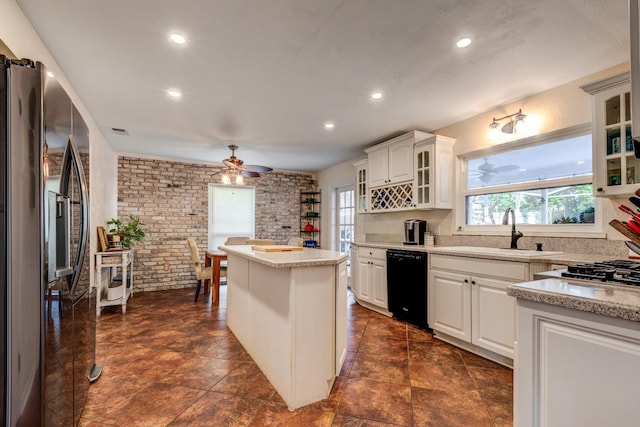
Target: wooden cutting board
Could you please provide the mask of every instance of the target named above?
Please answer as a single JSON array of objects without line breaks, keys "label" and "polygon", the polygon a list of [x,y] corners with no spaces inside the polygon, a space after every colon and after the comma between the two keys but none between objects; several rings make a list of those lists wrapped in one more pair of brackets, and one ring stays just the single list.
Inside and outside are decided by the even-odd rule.
[{"label": "wooden cutting board", "polygon": [[283,245],[256,245],[252,246],[253,251],[273,252],[277,252],[298,251],[303,251],[303,247]]}]

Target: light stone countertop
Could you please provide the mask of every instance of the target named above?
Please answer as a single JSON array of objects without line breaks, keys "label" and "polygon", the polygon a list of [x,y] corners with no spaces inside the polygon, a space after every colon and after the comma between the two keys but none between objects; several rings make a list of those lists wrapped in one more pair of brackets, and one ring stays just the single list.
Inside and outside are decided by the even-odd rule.
[{"label": "light stone countertop", "polygon": [[563,279],[546,279],[510,285],[507,288],[507,294],[518,298],[588,312],[599,314],[611,317],[640,322],[640,291],[637,287],[602,284],[593,285],[593,284],[569,282]]},{"label": "light stone countertop", "polygon": [[358,247],[367,247],[387,249],[397,249],[435,254],[440,254],[462,256],[473,258],[500,260],[522,262],[532,262],[567,265],[598,262],[615,259],[620,259],[620,256],[609,256],[601,254],[585,254],[569,253],[550,251],[543,251],[539,252],[526,250],[521,251],[508,249],[501,250],[497,248],[489,248],[465,246],[443,246],[405,245],[401,243],[353,242],[352,245]]},{"label": "light stone countertop", "polygon": [[237,255],[244,258],[266,265],[273,268],[291,268],[339,264],[347,259],[347,254],[339,252],[312,248],[305,248],[301,251],[273,252],[254,251],[252,245],[232,245],[230,246],[219,246],[218,249],[229,254]]}]

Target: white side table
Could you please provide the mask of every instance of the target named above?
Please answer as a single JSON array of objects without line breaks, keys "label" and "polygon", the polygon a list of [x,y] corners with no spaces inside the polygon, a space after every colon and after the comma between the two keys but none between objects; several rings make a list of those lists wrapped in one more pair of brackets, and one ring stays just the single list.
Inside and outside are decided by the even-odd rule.
[{"label": "white side table", "polygon": [[[95,284],[97,292],[96,316],[100,316],[102,307],[117,305],[122,305],[122,314],[126,314],[126,304],[128,299],[133,293],[133,263],[134,258],[133,249],[121,251],[96,252],[95,268],[96,268]],[[112,280],[117,274],[119,269],[122,279],[121,286],[109,289]],[[103,270],[108,270],[108,282],[103,284]]]}]

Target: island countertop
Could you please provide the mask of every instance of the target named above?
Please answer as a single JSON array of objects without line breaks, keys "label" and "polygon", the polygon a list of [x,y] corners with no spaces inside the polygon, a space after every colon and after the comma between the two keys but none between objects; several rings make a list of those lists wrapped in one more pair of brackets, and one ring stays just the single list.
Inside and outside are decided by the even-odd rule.
[{"label": "island countertop", "polygon": [[526,300],[554,305],[577,310],[599,314],[611,317],[640,322],[640,290],[634,287],[625,287],[616,285],[575,283],[560,279],[551,278],[509,285],[507,289],[508,295]]},{"label": "island countertop", "polygon": [[312,248],[305,248],[301,251],[273,252],[254,251],[253,245],[231,245],[229,246],[220,246],[219,250],[245,258],[268,266],[274,268],[286,268],[303,267],[327,265],[335,265],[339,264],[347,259],[347,254],[339,252]]}]

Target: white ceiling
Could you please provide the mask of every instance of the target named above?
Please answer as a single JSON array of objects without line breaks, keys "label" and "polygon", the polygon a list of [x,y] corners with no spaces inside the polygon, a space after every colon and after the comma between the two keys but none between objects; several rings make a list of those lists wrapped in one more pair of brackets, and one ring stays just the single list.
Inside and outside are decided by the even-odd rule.
[{"label": "white ceiling", "polygon": [[[496,106],[628,61],[628,33],[627,0],[184,0],[57,0],[17,0],[115,150],[121,152],[220,162],[230,154],[226,147],[231,142],[241,146],[236,155],[248,164],[260,164],[282,169],[316,171],[363,154],[362,148],[411,129],[431,131],[488,110]],[[187,37],[187,44],[179,47],[168,42],[168,32],[179,31]],[[168,99],[164,90],[178,87],[184,94],[180,101]],[[466,49],[455,48],[455,41],[464,36],[473,37],[473,43]],[[385,98],[374,102],[368,98],[373,90],[382,90]],[[115,135],[110,128],[126,128],[128,136]],[[327,121],[335,122],[335,129],[327,132],[322,125]]]}]

